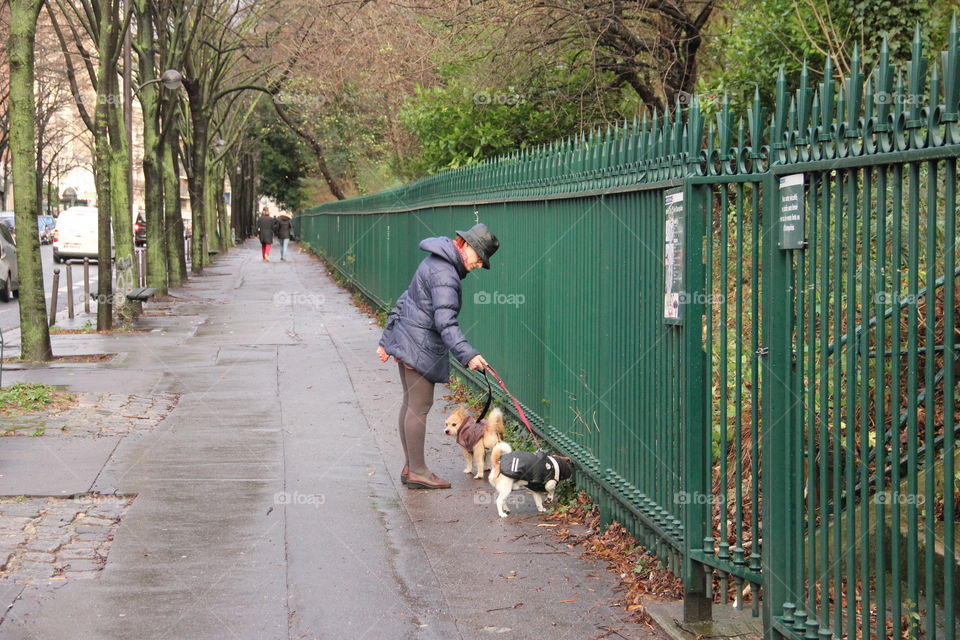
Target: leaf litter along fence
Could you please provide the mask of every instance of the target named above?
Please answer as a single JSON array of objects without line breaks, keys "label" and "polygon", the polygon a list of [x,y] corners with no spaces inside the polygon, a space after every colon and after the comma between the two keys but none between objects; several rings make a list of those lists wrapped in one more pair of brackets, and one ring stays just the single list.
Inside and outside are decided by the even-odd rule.
[{"label": "leaf litter along fence", "polygon": [[806,69],[791,92],[781,70],[773,112],[767,115],[758,97],[739,121],[727,104],[707,124],[696,99],[662,114],[434,175],[400,188],[314,207],[296,216],[297,235],[384,309],[406,288],[421,255],[418,240],[485,221],[502,240],[492,270],[465,279],[461,320],[467,335],[504,376],[550,444],[578,462],[578,481],[599,504],[604,522],[619,521],[684,580],[686,620],[709,618],[713,602],[728,602],[762,616],[767,638],[956,637],[958,364],[957,161],[960,151],[960,49],[955,18],[946,50],[928,60],[917,32],[906,69],[893,68],[885,46],[876,69],[866,75],[854,50],[851,75],[835,80],[829,62],[821,82],[812,83]]}]

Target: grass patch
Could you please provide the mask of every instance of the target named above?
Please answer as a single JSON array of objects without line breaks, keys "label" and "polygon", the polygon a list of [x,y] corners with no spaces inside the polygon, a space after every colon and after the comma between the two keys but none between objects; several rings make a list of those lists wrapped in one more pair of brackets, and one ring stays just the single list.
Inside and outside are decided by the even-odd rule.
[{"label": "grass patch", "polygon": [[96,327],[92,322],[88,320],[80,327],[76,329],[66,329],[56,325],[51,326],[48,331],[52,334],[71,334],[92,333],[96,332]]},{"label": "grass patch", "polygon": [[7,417],[15,416],[68,405],[73,403],[74,399],[73,394],[59,390],[50,385],[39,383],[27,383],[19,382],[0,390],[0,415]]},{"label": "grass patch", "polygon": [[95,324],[90,321],[87,321],[78,328],[70,329],[60,327],[56,325],[51,326],[49,330],[51,334],[64,335],[95,334],[101,335],[120,334],[143,332],[147,330],[138,327],[132,322],[119,321],[112,329],[108,330],[98,331]]}]

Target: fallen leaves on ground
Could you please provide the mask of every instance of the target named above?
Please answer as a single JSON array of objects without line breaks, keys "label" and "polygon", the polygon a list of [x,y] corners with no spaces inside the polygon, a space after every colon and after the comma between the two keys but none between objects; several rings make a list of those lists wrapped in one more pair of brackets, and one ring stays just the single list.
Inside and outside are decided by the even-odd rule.
[{"label": "fallen leaves on ground", "polygon": [[[603,533],[599,532],[600,522],[599,510],[590,500],[585,492],[579,492],[575,503],[564,512],[554,512],[547,517],[554,523],[553,533],[570,547],[581,546],[585,557],[598,559],[607,562],[607,571],[617,574],[620,581],[620,589],[626,593],[620,602],[632,620],[652,626],[652,621],[643,607],[643,597],[655,597],[659,599],[682,599],[682,581],[669,572],[656,557],[649,553],[619,523],[613,522]],[[584,526],[588,528],[586,534],[571,531],[572,526]]]}]

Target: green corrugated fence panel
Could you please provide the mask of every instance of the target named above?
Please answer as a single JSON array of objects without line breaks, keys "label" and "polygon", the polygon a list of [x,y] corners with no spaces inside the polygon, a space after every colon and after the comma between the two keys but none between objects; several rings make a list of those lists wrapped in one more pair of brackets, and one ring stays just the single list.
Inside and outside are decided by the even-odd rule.
[{"label": "green corrugated fence panel", "polygon": [[[464,281],[461,323],[470,341],[495,365],[551,444],[578,460],[578,479],[600,505],[604,521],[621,520],[674,571],[686,571],[685,592],[704,593],[764,617],[766,638],[879,637],[956,638],[956,526],[951,500],[956,488],[956,432],[960,427],[958,398],[956,166],[960,151],[960,40],[954,19],[947,50],[928,61],[917,34],[908,68],[894,70],[885,47],[876,69],[867,75],[854,51],[851,74],[836,81],[830,66],[817,84],[805,67],[797,89],[789,94],[783,72],[776,79],[776,104],[769,114],[758,99],[741,115],[725,101],[706,127],[696,98],[688,107],[520,151],[379,193],[314,207],[296,216],[296,233],[366,294],[387,308],[405,288],[420,259],[419,240],[485,222],[502,240],[491,271],[477,271]],[[683,291],[687,319],[676,325],[664,323],[664,193],[681,185],[690,196],[687,224],[704,232],[685,239],[684,254],[703,255],[703,264],[683,260],[702,288]],[[779,177],[803,174],[803,245],[779,248]],[[686,541],[685,529],[709,534]],[[685,424],[703,405],[699,424]],[[687,616],[705,615],[702,601]],[[692,513],[705,521],[683,526]]]}]

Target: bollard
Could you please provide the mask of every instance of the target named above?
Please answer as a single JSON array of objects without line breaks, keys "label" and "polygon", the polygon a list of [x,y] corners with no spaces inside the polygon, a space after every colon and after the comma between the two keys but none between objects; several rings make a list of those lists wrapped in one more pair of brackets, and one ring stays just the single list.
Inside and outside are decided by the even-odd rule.
[{"label": "bollard", "polygon": [[66,267],[67,304],[69,319],[74,319],[74,296],[73,287],[72,266],[68,263]]},{"label": "bollard", "polygon": [[51,303],[49,315],[49,326],[55,325],[58,300],[58,295],[60,268],[55,268],[53,274],[51,298]]},{"label": "bollard", "polygon": [[90,313],[90,288],[89,283],[89,258],[84,258],[83,263],[84,291],[84,312],[88,314]]}]

